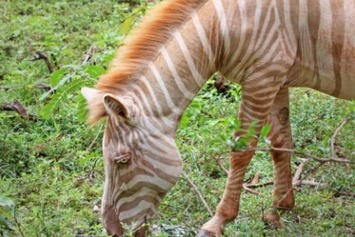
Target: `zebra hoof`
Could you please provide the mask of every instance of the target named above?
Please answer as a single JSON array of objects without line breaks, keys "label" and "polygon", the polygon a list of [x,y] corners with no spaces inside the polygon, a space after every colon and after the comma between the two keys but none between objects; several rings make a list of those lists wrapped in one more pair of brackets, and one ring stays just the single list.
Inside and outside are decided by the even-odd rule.
[{"label": "zebra hoof", "polygon": [[218,237],[218,235],[212,233],[204,230],[200,230],[196,237]]},{"label": "zebra hoof", "polygon": [[268,224],[277,229],[282,228],[281,222],[280,221],[280,217],[277,212],[270,212],[265,214],[264,219]]}]

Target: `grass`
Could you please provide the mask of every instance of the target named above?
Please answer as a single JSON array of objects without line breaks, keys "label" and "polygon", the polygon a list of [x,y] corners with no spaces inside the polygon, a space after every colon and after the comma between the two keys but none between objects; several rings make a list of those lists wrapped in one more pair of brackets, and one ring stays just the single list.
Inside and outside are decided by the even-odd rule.
[{"label": "grass", "polygon": [[[104,178],[101,146],[102,124],[90,130],[79,118],[80,98],[78,88],[59,92],[65,102],[50,110],[50,116],[44,116],[44,111],[55,95],[42,96],[47,92],[36,87],[37,83],[56,83],[69,74],[70,78],[64,86],[81,80],[90,86],[100,72],[107,67],[117,45],[121,43],[131,26],[154,2],[147,5],[143,3],[131,4],[108,0],[71,2],[57,1],[0,1],[0,62],[0,105],[17,99],[27,108],[28,113],[40,116],[38,121],[26,120],[13,111],[0,111],[0,197],[9,197],[16,205],[0,200],[0,236],[105,236],[97,210],[100,205]],[[303,174],[304,179],[327,183],[325,187],[302,186],[296,190],[296,207],[290,212],[283,215],[283,229],[275,230],[267,227],[259,218],[263,211],[271,204],[272,186],[259,188],[260,195],[243,193],[240,214],[224,231],[227,236],[351,236],[350,230],[355,230],[355,201],[353,197],[336,195],[337,191],[355,192],[355,166],[329,162],[312,172],[319,162],[312,161],[307,164]],[[228,121],[237,113],[239,98],[222,96],[205,86],[187,110],[179,128],[177,142],[184,160],[184,171],[204,195],[213,211],[222,196],[226,175],[214,157],[219,156],[228,168],[228,147],[219,137],[227,137],[233,132],[227,129]],[[354,103],[338,100],[307,89],[294,89],[291,94],[294,141],[297,148],[320,157],[330,157],[330,137],[346,116],[354,116]],[[194,236],[199,227],[210,218],[205,208],[189,184],[182,177],[177,185],[170,191],[161,206],[157,215],[151,222],[152,236]],[[355,121],[351,119],[336,137],[336,155],[355,161],[354,127]],[[247,172],[245,179],[250,179],[261,170],[261,183],[272,181],[272,166],[270,157],[264,152],[257,152]],[[43,60],[29,61],[36,49],[46,53],[59,76],[55,78],[48,70]],[[81,60],[92,44],[98,46],[94,56],[85,67]],[[300,161],[296,155],[292,160],[293,171]],[[60,74],[60,68],[69,68],[67,72]]]}]

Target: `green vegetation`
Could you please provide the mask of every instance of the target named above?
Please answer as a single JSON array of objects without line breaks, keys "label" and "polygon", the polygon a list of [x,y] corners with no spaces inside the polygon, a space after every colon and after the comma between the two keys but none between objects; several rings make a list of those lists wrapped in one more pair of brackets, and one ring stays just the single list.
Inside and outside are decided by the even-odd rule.
[{"label": "green vegetation", "polygon": [[[79,93],[79,87],[93,85],[99,75],[104,72],[113,56],[116,48],[147,8],[155,4],[153,0],[148,4],[142,1],[56,1],[52,0],[12,1],[0,0],[0,107],[17,99],[27,110],[27,114],[36,116],[22,116],[14,111],[0,111],[0,236],[105,236],[97,210],[100,205],[104,179],[101,145],[103,123],[90,130],[83,120],[83,100]],[[275,230],[265,225],[260,219],[261,213],[271,204],[272,186],[267,186],[256,189],[260,194],[243,193],[240,214],[236,220],[226,228],[225,235],[231,236],[351,236],[355,229],[355,198],[341,193],[355,192],[355,168],[354,164],[326,163],[319,167],[319,162],[310,160],[302,173],[302,178],[327,185],[314,187],[306,186],[296,187],[296,208],[283,216],[283,229]],[[239,102],[238,89],[234,85],[231,95],[227,96],[219,94],[207,84],[186,111],[179,129],[177,142],[184,160],[184,171],[204,195],[209,206],[214,210],[222,195],[226,178],[226,174],[218,163],[216,157],[228,168],[228,148],[225,140],[230,136]],[[331,136],[345,117],[352,116],[351,120],[342,128],[336,137],[335,146],[336,156],[355,161],[355,104],[325,96],[314,91],[297,89],[292,91],[292,121],[295,145],[299,150],[321,157],[331,157]],[[186,180],[182,178],[168,194],[151,224],[152,236],[194,236],[199,227],[209,218],[205,207]],[[260,184],[272,181],[272,163],[267,153],[258,151],[249,168],[245,180],[251,179],[261,170]],[[47,55],[54,72],[49,72],[44,60],[29,61],[37,55],[34,51],[42,51]],[[92,44],[97,48],[91,59],[85,63],[84,59]],[[292,166],[294,171],[301,162],[300,155],[293,155]],[[41,84],[50,85],[53,90],[49,91],[37,87]]]}]

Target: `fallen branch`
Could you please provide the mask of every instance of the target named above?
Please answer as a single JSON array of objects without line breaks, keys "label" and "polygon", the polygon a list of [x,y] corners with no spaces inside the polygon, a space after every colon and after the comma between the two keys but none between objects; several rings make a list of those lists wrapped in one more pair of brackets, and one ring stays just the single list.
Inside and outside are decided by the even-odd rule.
[{"label": "fallen branch", "polygon": [[213,213],[207,203],[203,196],[196,186],[188,177],[183,171],[182,174],[186,180],[192,187],[196,193],[199,197],[202,202],[206,208],[208,212],[211,217],[213,216]]},{"label": "fallen branch", "polygon": [[300,179],[301,174],[305,166],[305,165],[309,160],[310,159],[306,159],[305,161],[300,164],[297,168],[297,169],[295,173],[292,181],[293,183],[299,181]]},{"label": "fallen branch", "polygon": [[40,83],[36,83],[38,84],[35,84],[36,88],[41,89],[43,89],[47,91],[53,90],[51,89],[53,88],[49,85]]},{"label": "fallen branch", "polygon": [[351,161],[346,159],[336,158],[322,158],[306,153],[295,150],[296,149],[278,148],[272,147],[268,148],[262,147],[264,148],[247,148],[237,149],[233,151],[241,151],[245,152],[250,151],[275,151],[288,152],[296,154],[301,155],[304,157],[310,158],[319,162],[325,163],[326,162],[333,162],[346,163],[355,164],[355,161]]},{"label": "fallen branch", "polygon": [[260,173],[262,172],[258,171],[255,175],[252,181],[251,180],[251,184],[258,184],[260,179]]},{"label": "fallen branch", "polygon": [[346,123],[350,121],[352,117],[350,116],[346,118],[345,118],[339,126],[334,132],[331,139],[331,157],[334,158],[336,157],[335,150],[335,139],[340,130],[341,130]]},{"label": "fallen branch", "polygon": [[275,183],[272,181],[268,182],[267,182],[259,184],[252,184],[248,183],[245,185],[249,188],[258,188],[272,185]]},{"label": "fallen branch", "polygon": [[298,180],[294,182],[293,181],[292,185],[295,186],[310,185],[308,186],[318,186],[322,187],[327,185],[324,183],[320,183],[312,181],[304,180]]},{"label": "fallen branch", "polygon": [[249,187],[247,183],[244,183],[243,186],[244,190],[248,192],[253,194],[257,195],[261,194],[259,192],[254,190]]},{"label": "fallen branch", "polygon": [[337,191],[335,194],[335,196],[348,196],[355,197],[355,193],[353,192],[347,192],[341,191]]},{"label": "fallen branch", "polygon": [[3,105],[0,106],[0,110],[9,111],[15,111],[20,114],[22,118],[26,120],[28,119],[32,121],[38,121],[38,117],[36,115],[30,114],[27,113],[27,109],[17,100],[15,99],[12,103],[8,102]]},{"label": "fallen branch", "polygon": [[50,73],[52,73],[54,71],[51,63],[45,53],[41,51],[37,50],[32,53],[34,56],[34,58],[33,59],[29,59],[29,61],[31,61],[44,60]]}]

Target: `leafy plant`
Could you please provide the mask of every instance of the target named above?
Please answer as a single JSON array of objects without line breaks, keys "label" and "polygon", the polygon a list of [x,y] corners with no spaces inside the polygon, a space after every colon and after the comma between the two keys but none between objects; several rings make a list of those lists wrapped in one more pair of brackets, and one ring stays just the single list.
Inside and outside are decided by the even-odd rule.
[{"label": "leafy plant", "polygon": [[6,233],[4,232],[13,232],[14,230],[14,228],[11,222],[11,221],[14,217],[14,204],[11,199],[1,196],[0,197],[0,233],[2,236]]}]

